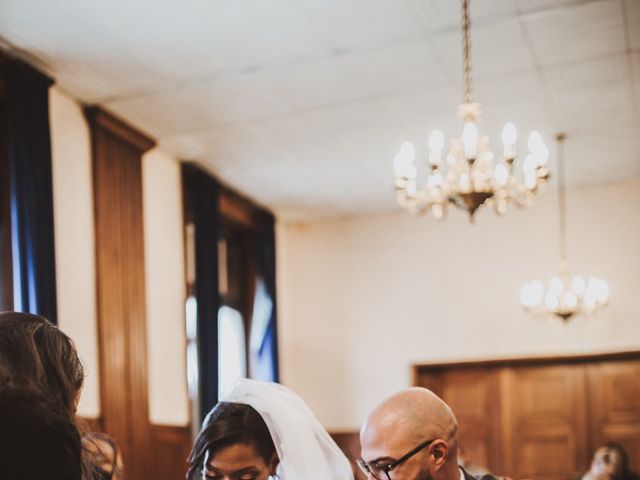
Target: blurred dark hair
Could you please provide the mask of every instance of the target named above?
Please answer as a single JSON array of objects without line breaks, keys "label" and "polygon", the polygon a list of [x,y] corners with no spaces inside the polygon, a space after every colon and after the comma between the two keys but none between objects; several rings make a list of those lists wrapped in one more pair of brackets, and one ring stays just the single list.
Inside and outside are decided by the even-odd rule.
[{"label": "blurred dark hair", "polygon": [[47,401],[30,392],[3,388],[0,392],[0,461],[2,477],[17,480],[47,479],[54,480],[81,480],[83,470],[80,435],[73,421],[66,415],[61,414],[50,409]]},{"label": "blurred dark hair", "polygon": [[75,419],[76,400],[81,390],[84,379],[84,371],[72,340],[44,317],[27,313],[11,312],[2,312],[0,316],[0,390],[17,389],[34,394],[46,400],[49,407],[58,413],[71,419]]},{"label": "blurred dark hair", "polygon": [[[613,480],[625,480],[629,475],[629,459],[626,451],[621,444],[614,442],[609,442],[602,445],[606,450],[604,457],[605,463],[613,467]],[[611,453],[615,453],[612,457]]]},{"label": "blurred dark hair", "polygon": [[200,477],[207,451],[211,459],[219,450],[228,446],[240,443],[253,446],[264,461],[268,464],[277,452],[267,426],[258,412],[249,405],[236,403],[219,402],[207,417],[203,426],[197,437],[188,459],[189,467],[187,478],[194,480]]}]

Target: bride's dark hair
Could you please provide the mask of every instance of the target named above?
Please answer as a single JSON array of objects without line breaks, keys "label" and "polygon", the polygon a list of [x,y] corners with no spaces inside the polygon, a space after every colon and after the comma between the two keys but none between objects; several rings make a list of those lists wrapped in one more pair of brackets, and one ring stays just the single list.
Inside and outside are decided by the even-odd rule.
[{"label": "bride's dark hair", "polygon": [[270,462],[276,453],[275,447],[267,426],[260,414],[251,406],[244,404],[224,402],[219,402],[208,416],[196,440],[188,459],[189,467],[186,479],[197,479],[201,473],[207,452],[211,456],[221,449],[231,445],[241,443],[251,445],[266,463]]}]

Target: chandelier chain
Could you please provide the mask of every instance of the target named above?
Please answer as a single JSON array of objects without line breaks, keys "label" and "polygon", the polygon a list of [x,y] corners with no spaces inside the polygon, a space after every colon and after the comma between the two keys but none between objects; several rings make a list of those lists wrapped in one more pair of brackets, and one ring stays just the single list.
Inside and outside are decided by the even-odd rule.
[{"label": "chandelier chain", "polygon": [[471,50],[470,27],[469,0],[462,0],[462,24],[463,46],[463,63],[464,103],[473,103],[472,84],[472,73]]},{"label": "chandelier chain", "polygon": [[566,136],[563,132],[556,135],[558,147],[557,159],[558,163],[558,195],[559,217],[560,255],[561,264],[562,263],[566,264],[568,260],[567,255],[568,248],[567,241],[566,206],[565,168],[564,149],[564,141]]}]

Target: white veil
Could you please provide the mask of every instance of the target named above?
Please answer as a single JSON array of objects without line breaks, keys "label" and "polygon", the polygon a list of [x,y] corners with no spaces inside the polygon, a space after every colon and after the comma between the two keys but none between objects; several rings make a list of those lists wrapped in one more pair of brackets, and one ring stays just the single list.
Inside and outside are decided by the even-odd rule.
[{"label": "white veil", "polygon": [[353,473],[350,463],[301,398],[285,387],[278,384],[247,379],[239,379],[221,401],[246,404],[254,408],[264,419],[273,440],[279,459],[278,475],[281,480],[354,480]]}]

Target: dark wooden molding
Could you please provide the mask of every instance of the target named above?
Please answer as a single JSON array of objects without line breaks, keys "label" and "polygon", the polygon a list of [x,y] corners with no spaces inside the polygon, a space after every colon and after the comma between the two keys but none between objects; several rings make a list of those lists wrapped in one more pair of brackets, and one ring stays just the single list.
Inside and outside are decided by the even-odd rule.
[{"label": "dark wooden molding", "polygon": [[219,200],[219,204],[220,214],[224,219],[233,223],[238,224],[246,228],[253,229],[257,228],[256,215],[255,208],[249,203],[238,196],[229,192],[230,191],[221,190]]},{"label": "dark wooden molding", "polygon": [[423,372],[430,372],[449,369],[453,367],[460,368],[478,368],[512,366],[528,366],[543,365],[561,363],[587,363],[599,361],[633,360],[640,359],[640,351],[620,351],[616,352],[609,352],[569,355],[532,356],[528,357],[504,357],[493,359],[482,359],[474,360],[466,359],[458,361],[448,361],[419,364],[413,365],[413,384],[416,385],[418,377]]},{"label": "dark wooden molding", "polygon": [[152,141],[100,109],[87,109],[90,124],[93,162],[96,266],[100,391],[104,431],[115,439],[122,451],[127,478],[137,480],[147,478],[153,464],[152,455],[154,447],[149,441],[147,357],[146,338],[146,312],[142,181],[142,153],[153,145]]},{"label": "dark wooden molding", "polygon": [[233,223],[241,227],[254,230],[258,228],[260,215],[270,211],[252,199],[242,194],[223,184],[221,184],[219,200],[219,207],[222,220],[228,222]]},{"label": "dark wooden molding", "polygon": [[99,106],[87,106],[84,111],[89,124],[93,127],[97,126],[108,131],[120,139],[134,146],[143,153],[153,148],[156,144],[155,140],[145,133],[131,125],[114,114]]}]

